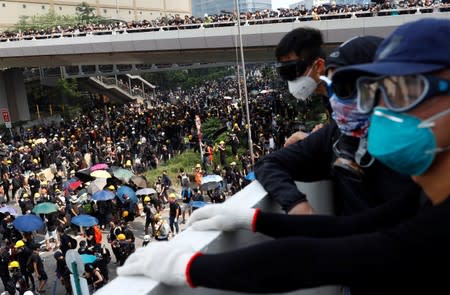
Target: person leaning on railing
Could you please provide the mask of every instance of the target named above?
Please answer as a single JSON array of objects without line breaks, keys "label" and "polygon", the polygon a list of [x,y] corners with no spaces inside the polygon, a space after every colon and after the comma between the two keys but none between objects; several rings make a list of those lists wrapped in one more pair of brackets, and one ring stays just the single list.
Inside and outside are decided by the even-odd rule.
[{"label": "person leaning on railing", "polygon": [[294,216],[266,213],[259,210],[234,207],[226,204],[208,205],[194,211],[189,223],[194,230],[212,230],[233,231],[239,229],[257,231],[276,238],[260,244],[218,254],[204,254],[177,240],[148,246],[129,257],[126,264],[117,270],[119,275],[144,275],[168,285],[177,286],[204,287],[244,292],[277,293],[318,286],[333,285],[348,285],[352,287],[352,294],[449,294],[450,290],[446,268],[450,263],[450,181],[450,132],[450,46],[450,19],[423,19],[399,26],[380,46],[374,63],[340,68],[334,75],[357,75],[358,105],[361,112],[372,114],[368,142],[369,152],[386,165],[400,173],[411,176],[422,188],[428,197],[419,213],[410,198],[420,201],[417,197],[407,196],[356,216],[346,217],[320,216]]}]

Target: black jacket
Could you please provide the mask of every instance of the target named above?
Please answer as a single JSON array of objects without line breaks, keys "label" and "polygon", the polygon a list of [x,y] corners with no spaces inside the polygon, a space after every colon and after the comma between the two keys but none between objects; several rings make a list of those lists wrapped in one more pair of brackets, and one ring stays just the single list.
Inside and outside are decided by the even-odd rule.
[{"label": "black jacket", "polygon": [[306,196],[296,188],[294,181],[311,182],[322,180],[332,180],[337,211],[337,215],[351,215],[379,205],[394,198],[406,195],[418,196],[421,192],[420,187],[412,181],[410,177],[398,174],[377,161],[367,168],[363,168],[364,174],[362,181],[358,181],[332,169],[332,165],[335,159],[332,147],[339,136],[339,130],[335,123],[331,123],[310,135],[305,139],[268,155],[258,161],[255,167],[256,178],[268,192],[281,206],[283,210],[288,211],[297,204],[306,200]]}]

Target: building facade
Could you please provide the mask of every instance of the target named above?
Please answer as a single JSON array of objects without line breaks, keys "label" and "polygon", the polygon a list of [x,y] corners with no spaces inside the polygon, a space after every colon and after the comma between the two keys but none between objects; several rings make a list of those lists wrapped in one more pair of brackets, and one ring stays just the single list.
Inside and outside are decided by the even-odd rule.
[{"label": "building facade", "polygon": [[[210,15],[219,14],[223,11],[227,12],[231,12],[236,11],[235,2],[234,0],[221,1],[215,0],[192,0],[192,14],[197,17],[203,17],[205,14]],[[254,11],[258,10],[271,9],[271,0],[239,0],[239,7],[241,12]]]},{"label": "building facade", "polygon": [[[95,9],[97,15],[103,17],[128,21],[137,20],[148,20],[171,14],[192,15],[191,0],[84,0],[88,4]],[[83,0],[65,0],[61,1],[55,0],[49,0],[45,1],[39,0],[20,0],[4,1],[0,0],[0,29],[6,29],[13,28],[18,22],[21,16],[32,16],[46,14],[52,9],[58,14],[63,15],[72,15],[76,14],[76,8]]]}]

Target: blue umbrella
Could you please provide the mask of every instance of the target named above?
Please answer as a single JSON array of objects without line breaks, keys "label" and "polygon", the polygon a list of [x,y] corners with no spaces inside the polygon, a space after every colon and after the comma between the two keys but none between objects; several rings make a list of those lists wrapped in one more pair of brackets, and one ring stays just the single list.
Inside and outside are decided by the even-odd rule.
[{"label": "blue umbrella", "polygon": [[63,183],[62,188],[64,190],[68,189],[70,184],[75,182],[79,180],[77,177],[73,177],[71,178],[65,182]]},{"label": "blue umbrella", "polygon": [[13,221],[13,225],[17,230],[25,232],[32,232],[38,230],[42,228],[44,224],[43,220],[38,216],[31,214],[26,214],[28,215],[23,215],[19,216]]},{"label": "blue umbrella", "polygon": [[94,226],[94,225],[98,224],[98,219],[90,215],[82,214],[77,216],[76,216],[71,219],[71,222],[76,225],[86,227]]},{"label": "blue umbrella", "polygon": [[193,201],[191,204],[192,208],[200,208],[206,205],[207,205],[207,203],[203,201]]},{"label": "blue umbrella", "polygon": [[97,257],[95,255],[85,254],[81,254],[81,259],[84,264],[92,263],[96,261]]},{"label": "blue umbrella", "polygon": [[92,199],[98,201],[104,201],[113,199],[115,196],[116,195],[112,192],[108,190],[101,190],[99,191],[98,191],[92,195]]},{"label": "blue umbrella", "polygon": [[123,185],[118,188],[117,193],[116,193],[121,202],[124,203],[125,201],[125,196],[128,196],[129,199],[130,197],[131,203],[137,203],[138,201],[136,194],[136,193],[131,187],[124,185]]},{"label": "blue umbrella", "polygon": [[254,171],[252,171],[248,173],[245,177],[246,180],[251,181],[255,180],[256,178],[255,179],[255,175]]}]

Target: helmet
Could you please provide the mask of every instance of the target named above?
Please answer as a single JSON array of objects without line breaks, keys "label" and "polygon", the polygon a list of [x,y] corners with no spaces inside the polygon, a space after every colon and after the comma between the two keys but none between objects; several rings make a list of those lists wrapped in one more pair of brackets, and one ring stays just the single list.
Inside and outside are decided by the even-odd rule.
[{"label": "helmet", "polygon": [[118,235],[117,234],[117,239],[120,241],[122,241],[126,239],[126,236],[122,233]]},{"label": "helmet", "polygon": [[151,197],[147,196],[144,198],[144,202],[150,202],[150,198]]},{"label": "helmet", "polygon": [[132,165],[131,160],[127,160],[125,164],[126,167],[131,167]]},{"label": "helmet", "polygon": [[23,246],[25,246],[25,242],[24,244],[23,240],[18,240],[15,244],[15,248],[25,247]]},{"label": "helmet", "polygon": [[11,268],[19,268],[20,266],[18,261],[13,261],[9,263],[8,267]]},{"label": "helmet", "polygon": [[128,216],[129,214],[129,212],[127,211],[123,211],[122,214],[123,219],[124,218]]},{"label": "helmet", "polygon": [[114,185],[111,185],[107,187],[109,188],[107,189],[111,190],[115,190],[115,189]]},{"label": "helmet", "polygon": [[220,141],[219,145],[220,144],[225,144],[225,142],[224,141]]},{"label": "helmet", "polygon": [[156,221],[160,220],[160,213],[159,215],[158,213],[154,215],[154,218]]},{"label": "helmet", "polygon": [[26,291],[22,294],[25,295],[33,295],[35,294],[31,291]]},{"label": "helmet", "polygon": [[195,168],[201,168],[201,165],[200,164],[196,164]]},{"label": "helmet", "polygon": [[168,196],[169,199],[177,199],[177,198],[176,194],[172,192],[172,194],[171,192]]},{"label": "helmet", "polygon": [[40,197],[40,193],[36,192],[34,195],[34,198],[39,198]]},{"label": "helmet", "polygon": [[143,239],[143,240],[147,242],[150,241],[150,235],[145,235]]}]

